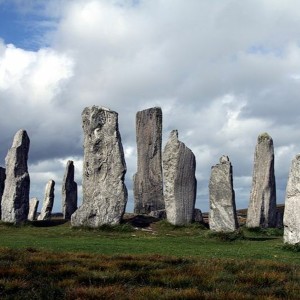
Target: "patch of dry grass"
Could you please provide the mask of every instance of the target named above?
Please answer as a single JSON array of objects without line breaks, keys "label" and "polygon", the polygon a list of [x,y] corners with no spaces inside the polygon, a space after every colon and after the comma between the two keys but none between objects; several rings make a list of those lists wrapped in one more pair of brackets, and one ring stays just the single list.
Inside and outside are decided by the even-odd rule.
[{"label": "patch of dry grass", "polygon": [[112,256],[84,253],[57,253],[38,250],[31,248],[24,250],[14,250],[2,248],[0,252],[0,299],[137,299],[292,299],[297,299],[300,294],[299,282],[300,278],[300,266],[291,264],[261,260],[210,259],[198,258],[191,259],[157,255],[121,255]]}]

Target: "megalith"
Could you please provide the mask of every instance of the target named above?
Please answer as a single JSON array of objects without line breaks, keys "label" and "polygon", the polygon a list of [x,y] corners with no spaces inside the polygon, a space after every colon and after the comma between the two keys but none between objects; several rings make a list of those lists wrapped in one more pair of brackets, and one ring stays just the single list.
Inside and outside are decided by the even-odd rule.
[{"label": "megalith", "polygon": [[163,197],[162,163],[162,110],[158,107],[153,107],[136,113],[136,131],[137,153],[137,173],[133,176],[134,188],[134,213],[139,214],[148,214],[152,211],[161,210],[165,208]]},{"label": "megalith", "polygon": [[252,185],[249,204],[248,208],[246,226],[249,227],[264,227],[262,228],[276,227],[276,188],[274,166],[274,153],[273,140],[266,132],[258,136],[257,144],[255,149]]},{"label": "megalith", "polygon": [[293,244],[300,243],[300,154],[298,154],[292,161],[287,184],[285,202],[284,216],[283,220],[284,228],[284,243]]},{"label": "megalith", "polygon": [[5,185],[2,197],[2,221],[10,223],[18,223],[26,221],[28,216],[29,206],[30,179],[27,165],[30,140],[25,130],[19,130],[14,137],[12,146],[9,150],[5,160],[6,166],[6,176]]},{"label": "megalith", "polygon": [[82,124],[84,135],[83,181],[82,185],[83,191],[83,199],[82,204],[71,217],[71,222],[72,226],[80,226],[97,227],[106,224],[119,224],[125,211],[127,200],[127,189],[124,182],[126,167],[121,139],[118,126],[118,113],[106,108],[94,106],[85,108],[82,114]]},{"label": "megalith", "polygon": [[203,222],[203,218],[202,211],[200,209],[196,208],[195,207],[194,212],[193,221],[196,222],[202,223]]},{"label": "megalith", "polygon": [[232,166],[228,156],[222,156],[220,159],[220,163],[215,165],[211,169],[211,175],[209,183],[209,198],[210,202],[209,221],[209,226],[211,230],[218,232],[232,232],[238,229],[238,223],[236,211],[235,196],[233,185],[233,181]]},{"label": "megalith", "polygon": [[29,221],[33,221],[36,220],[37,212],[39,201],[37,198],[31,198],[29,204],[29,208],[28,219]]},{"label": "megalith", "polygon": [[45,194],[43,204],[40,215],[38,216],[38,220],[49,220],[51,217],[52,210],[54,202],[54,197],[55,181],[53,180],[49,180],[47,184],[46,183]]},{"label": "megalith", "polygon": [[6,176],[5,172],[5,168],[1,167],[0,168],[0,220],[1,218],[1,205],[2,197],[5,185],[5,180]]},{"label": "megalith", "polygon": [[183,225],[191,223],[193,221],[195,205],[197,181],[195,177],[196,161],[193,153],[185,144],[178,140],[178,130],[173,130],[164,149],[163,156],[164,193],[165,208],[168,222],[175,225]]},{"label": "megalith", "polygon": [[71,219],[71,215],[76,211],[77,207],[77,184],[74,180],[74,165],[73,161],[69,160],[67,163],[65,172],[62,185],[62,206],[63,218],[68,220]]}]

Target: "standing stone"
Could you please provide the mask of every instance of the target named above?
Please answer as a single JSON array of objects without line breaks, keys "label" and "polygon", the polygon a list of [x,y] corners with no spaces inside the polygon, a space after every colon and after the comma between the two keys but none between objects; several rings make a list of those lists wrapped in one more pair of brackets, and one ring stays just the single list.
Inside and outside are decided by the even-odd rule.
[{"label": "standing stone", "polygon": [[36,220],[37,211],[39,202],[40,201],[36,198],[31,198],[29,204],[29,210],[28,219],[29,221],[33,221]]},{"label": "standing stone", "polygon": [[48,220],[52,217],[51,216],[54,200],[54,193],[55,181],[51,180],[49,180],[47,184],[46,184],[44,200],[42,209],[40,215],[38,216],[38,220]]},{"label": "standing stone", "polygon": [[220,158],[220,163],[212,167],[211,171],[211,175],[209,185],[210,213],[209,211],[209,225],[211,230],[219,232],[231,232],[235,231],[238,227],[238,223],[236,211],[235,198],[235,193],[233,187],[232,165],[227,155]]},{"label": "standing stone", "polygon": [[6,176],[5,185],[2,197],[2,221],[10,223],[18,223],[26,221],[28,216],[29,206],[30,179],[27,165],[30,142],[29,138],[25,130],[19,130],[15,135],[11,149],[9,150],[5,160],[6,164]]},{"label": "standing stone", "polygon": [[203,222],[203,218],[202,211],[199,209],[195,208],[194,211],[193,221],[196,222],[202,223]]},{"label": "standing stone", "polygon": [[5,172],[5,168],[1,167],[0,168],[0,220],[1,218],[1,207],[2,197],[5,185],[5,180],[6,176]]},{"label": "standing stone", "polygon": [[284,228],[284,243],[293,244],[300,243],[300,153],[293,159],[291,167],[287,184],[285,202],[284,216],[283,220]]},{"label": "standing stone", "polygon": [[106,224],[119,224],[124,213],[127,201],[127,189],[124,183],[124,179],[126,171],[126,167],[120,133],[118,127],[118,113],[106,108],[93,106],[94,107],[85,108],[82,114],[84,137],[83,187],[83,203],[71,217],[71,222],[72,226],[80,226],[97,227]]},{"label": "standing stone", "polygon": [[252,187],[247,215],[246,227],[261,227],[265,228],[272,227],[276,227],[276,189],[274,167],[274,155],[273,140],[266,132],[258,136],[257,144],[255,149],[254,166],[252,183]]},{"label": "standing stone", "polygon": [[62,188],[62,206],[63,218],[68,220],[71,219],[71,215],[76,211],[77,207],[77,184],[74,180],[74,166],[73,161],[68,160],[63,181]]},{"label": "standing stone", "polygon": [[152,108],[137,112],[136,117],[136,130],[137,152],[137,173],[133,176],[134,186],[134,197],[135,201],[134,206],[134,213],[139,214],[148,214],[152,211],[161,210],[165,208],[164,204],[163,195],[162,164],[162,156],[161,152],[162,146],[162,113],[161,108],[157,107]]},{"label": "standing stone", "polygon": [[173,130],[165,147],[163,155],[163,171],[165,184],[164,197],[167,216],[167,220],[172,224],[177,225],[183,225],[191,223],[193,220],[196,196],[196,190],[197,182],[195,176],[196,163],[194,154],[190,149],[185,146],[186,145],[178,140],[178,130]]}]

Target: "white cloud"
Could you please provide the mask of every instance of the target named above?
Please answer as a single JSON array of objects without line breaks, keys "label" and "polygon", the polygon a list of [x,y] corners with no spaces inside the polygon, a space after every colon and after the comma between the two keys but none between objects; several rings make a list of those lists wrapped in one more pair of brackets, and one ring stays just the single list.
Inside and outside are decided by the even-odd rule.
[{"label": "white cloud", "polygon": [[73,64],[70,58],[51,49],[42,49],[37,52],[27,51],[17,48],[12,44],[6,46],[5,50],[2,50],[2,54],[0,58],[0,90],[12,93],[15,98],[22,98],[28,105],[32,104],[37,105],[42,104],[46,104],[52,100],[60,91],[63,81],[69,79],[72,75]]},{"label": "white cloud", "polygon": [[[0,88],[1,114],[0,125],[4,133],[0,140],[3,146],[0,152],[3,160],[13,134],[21,127],[28,129],[31,140],[30,160],[32,165],[52,162],[33,171],[33,185],[41,184],[39,179],[48,177],[52,164],[56,166],[52,173],[59,181],[64,171],[63,163],[71,156],[82,160],[82,135],[80,114],[86,105],[103,105],[119,112],[120,129],[124,146],[128,171],[126,178],[128,186],[132,188],[131,177],[136,170],[135,119],[136,111],[153,106],[162,106],[164,125],[163,131],[164,145],[172,129],[178,129],[180,139],[193,150],[197,157],[198,206],[207,210],[208,184],[211,165],[215,165],[222,154],[228,155],[232,161],[238,206],[245,205],[249,198],[254,150],[257,136],[266,130],[274,139],[276,158],[275,162],[278,191],[284,191],[290,160],[294,153],[300,152],[296,142],[300,139],[298,105],[300,96],[299,81],[300,57],[299,39],[300,33],[300,3],[295,0],[253,0],[197,1],[168,0],[134,1],[90,0],[58,1],[44,1],[38,12],[47,21],[56,21],[44,35],[45,46],[37,51],[28,51],[0,42]],[[31,2],[30,11],[37,10],[36,6]]]}]

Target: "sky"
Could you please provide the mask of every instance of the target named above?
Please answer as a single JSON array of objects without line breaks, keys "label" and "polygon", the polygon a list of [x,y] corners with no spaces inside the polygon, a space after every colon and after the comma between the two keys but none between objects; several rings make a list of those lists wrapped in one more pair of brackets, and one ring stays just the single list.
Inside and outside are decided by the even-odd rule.
[{"label": "sky", "polygon": [[81,182],[83,151],[83,134],[81,126],[81,113],[85,107],[94,105],[107,107],[119,113],[119,126],[127,164],[126,183],[129,193],[127,212],[133,211],[132,175],[137,171],[136,160],[135,117],[137,111],[159,105],[163,112],[163,148],[172,129],[179,130],[179,139],[195,153],[197,166],[196,175],[198,183],[196,207],[206,212],[209,206],[208,185],[211,167],[219,162],[221,155],[228,155],[233,165],[233,179],[237,208],[248,207],[251,186],[255,145],[259,134],[267,131],[273,139],[275,154],[275,171],[278,203],[284,203],[286,185],[291,161],[300,150],[300,2],[296,0],[59,0],[0,0],[0,165],[4,166],[6,153],[11,146],[14,134],[20,129],[25,129],[30,137],[29,168],[31,183],[30,196],[38,198],[42,203],[46,182],[51,179],[56,181],[54,212],[61,212],[61,185],[67,160],[72,159],[75,165],[76,178],[79,188],[79,204],[81,200]]}]

